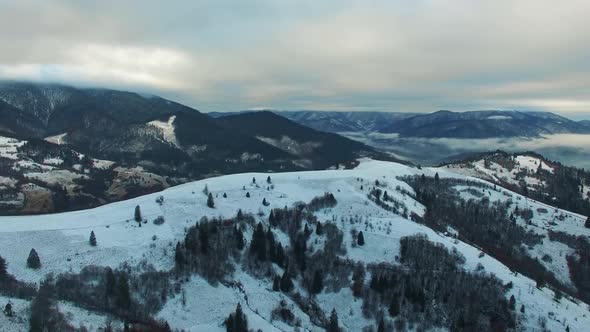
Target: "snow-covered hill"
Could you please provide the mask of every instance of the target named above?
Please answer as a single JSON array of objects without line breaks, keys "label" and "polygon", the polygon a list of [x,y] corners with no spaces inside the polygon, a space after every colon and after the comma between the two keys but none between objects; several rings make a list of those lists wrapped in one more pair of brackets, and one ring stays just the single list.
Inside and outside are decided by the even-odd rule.
[{"label": "snow-covered hill", "polygon": [[140,166],[126,167],[110,160],[98,159],[78,152],[69,146],[36,140],[29,141],[8,137],[0,136],[0,215],[51,213],[101,205],[107,202],[136,196],[140,194],[162,190],[170,185],[167,177],[148,172]]},{"label": "snow-covered hill", "polygon": [[517,153],[511,154],[499,151],[492,153],[486,153],[461,161],[449,163],[444,166],[446,170],[459,174],[481,178],[522,193],[551,205],[567,209],[583,214],[590,215],[590,172],[580,169],[563,165],[557,162],[551,161],[536,153]]},{"label": "snow-covered hill", "polygon": [[[510,269],[475,246],[462,241],[462,235],[450,227],[447,232],[436,232],[425,225],[409,220],[424,217],[427,208],[415,199],[414,189],[400,177],[421,176],[470,180],[454,187],[463,200],[511,201],[511,212],[517,207],[533,211],[531,216],[515,217],[513,222],[523,229],[546,237],[539,243],[522,247],[531,258],[537,258],[564,285],[575,289],[568,270],[567,255],[575,255],[575,250],[560,242],[546,239],[549,230],[579,236],[590,237],[590,229],[584,228],[584,216],[550,207],[481,180],[451,172],[444,168],[419,169],[389,162],[363,160],[355,169],[281,173],[245,173],[218,177],[185,184],[156,193],[87,210],[51,215],[0,217],[0,254],[8,263],[8,273],[23,281],[38,283],[48,274],[79,273],[87,265],[118,267],[124,265],[135,267],[150,264],[158,271],[169,271],[175,268],[175,244],[185,238],[187,230],[202,218],[232,218],[239,209],[267,226],[271,210],[289,207],[298,202],[307,202],[327,192],[332,193],[338,202],[334,207],[321,209],[314,214],[323,223],[332,223],[342,231],[345,250],[340,256],[363,264],[384,263],[399,265],[400,239],[417,234],[425,234],[428,240],[460,253],[466,259],[461,269],[473,273],[492,273],[504,284],[511,284],[503,296],[516,298],[516,328],[520,330],[557,330],[584,331],[590,323],[587,303],[566,296],[561,297],[548,287],[537,288],[538,283]],[[272,317],[271,313],[282,300],[298,320],[298,329],[304,331],[321,331],[315,320],[290,295],[272,291],[272,279],[268,276],[256,276],[237,263],[238,267],[223,283],[212,284],[196,273],[179,285],[180,290],[169,298],[155,316],[168,322],[172,328],[190,331],[223,331],[225,318],[241,303],[251,329],[266,331],[292,331],[294,327]],[[335,291],[326,288],[314,298],[327,317],[335,308],[341,327],[347,331],[360,331],[368,327],[376,327],[376,320],[363,314],[363,300],[354,296],[349,286]],[[72,326],[84,326],[93,332],[106,324],[107,315],[78,308],[74,303],[61,301],[57,304],[62,312],[68,312]],[[13,331],[28,331],[28,301],[0,296],[0,306],[11,300],[17,317],[8,318],[0,314],[0,327]],[[39,253],[42,266],[39,270],[27,268],[26,261],[31,247]],[[320,249],[325,239],[313,233],[307,241],[309,252]],[[286,247],[290,245],[288,235],[273,227],[273,235]],[[389,199],[375,200],[371,197],[374,187],[387,191]],[[139,224],[134,221],[134,211],[137,205],[147,223]],[[207,196],[203,194],[205,186],[214,199],[215,208],[207,208]],[[253,231],[253,226],[243,231],[248,247]],[[96,236],[98,246],[89,246],[88,239],[92,230]],[[365,244],[357,246],[357,231],[363,231]],[[383,202],[395,202],[399,208],[384,208]],[[298,279],[294,279],[296,289],[306,294]],[[152,221],[161,216],[165,221],[158,226]],[[115,318],[112,325],[121,328],[122,322]],[[410,331],[418,327],[407,325]],[[396,318],[386,317],[392,323]],[[518,310],[522,304],[524,312]]]}]

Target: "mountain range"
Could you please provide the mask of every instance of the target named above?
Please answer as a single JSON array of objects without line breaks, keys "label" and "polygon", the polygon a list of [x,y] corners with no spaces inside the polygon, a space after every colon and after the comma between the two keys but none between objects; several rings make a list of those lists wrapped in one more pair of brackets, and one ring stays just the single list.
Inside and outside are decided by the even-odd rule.
[{"label": "mountain range", "polygon": [[462,112],[440,111],[426,114],[406,113],[374,112],[333,112],[311,111],[282,111],[276,112],[301,124],[323,131],[349,133],[353,132],[362,133],[376,132],[397,134],[401,137],[444,138],[481,138],[538,137],[545,135],[563,133],[574,133],[585,134],[590,133],[590,121],[576,121],[548,112],[489,110],[491,111],[474,111]]},{"label": "mountain range", "polygon": [[[191,108],[160,97],[129,92],[103,89],[83,89],[54,84],[37,84],[17,82],[1,82],[0,87],[0,135],[12,141],[0,147],[8,155],[0,158],[6,181],[14,184],[3,187],[4,195],[0,194],[11,202],[27,202],[25,189],[32,179],[29,173],[67,171],[69,178],[77,178],[76,183],[70,182],[48,184],[35,176],[37,185],[54,193],[56,186],[62,186],[71,197],[86,197],[73,207],[95,206],[108,201],[131,197],[138,194],[161,189],[171,185],[214,175],[260,170],[279,171],[351,167],[359,157],[391,158],[370,147],[335,134],[319,132],[268,112],[241,114],[225,119],[216,119]],[[125,179],[134,178],[126,172],[143,179],[162,177],[156,186],[147,185],[145,181],[135,181],[114,192],[108,191],[100,195],[90,193],[88,181],[81,183],[80,176],[91,178],[92,187],[111,188],[121,181],[120,170],[126,171]],[[108,161],[110,166],[99,171],[87,162],[97,159]],[[39,212],[55,211],[50,199],[45,205]],[[56,157],[62,160],[57,164],[45,164],[46,160],[54,161]],[[17,213],[22,210],[3,209],[3,213]],[[28,160],[27,168],[16,164]],[[87,163],[85,169],[82,159],[85,155]],[[81,169],[88,174],[79,174]],[[19,204],[26,211],[32,211]]]}]

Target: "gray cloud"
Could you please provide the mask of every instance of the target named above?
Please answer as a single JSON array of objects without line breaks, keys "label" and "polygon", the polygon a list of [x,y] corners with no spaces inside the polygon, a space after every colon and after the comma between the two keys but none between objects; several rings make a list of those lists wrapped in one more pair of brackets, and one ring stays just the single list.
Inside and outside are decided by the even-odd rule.
[{"label": "gray cloud", "polygon": [[240,1],[177,1],[165,4],[157,1],[65,1],[0,0],[0,78],[39,80],[125,88],[161,94],[207,111],[266,107],[288,109],[306,108],[409,111],[457,110],[491,108],[532,109],[578,114],[590,111],[590,76],[584,74],[590,71],[590,1],[574,0],[561,3],[545,0],[500,0],[491,2],[463,0],[386,1],[286,1],[270,0]]}]

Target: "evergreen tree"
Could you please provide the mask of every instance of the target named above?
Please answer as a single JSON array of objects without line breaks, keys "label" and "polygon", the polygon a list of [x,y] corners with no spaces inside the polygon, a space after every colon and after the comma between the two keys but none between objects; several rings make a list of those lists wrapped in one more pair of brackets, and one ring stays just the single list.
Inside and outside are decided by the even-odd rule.
[{"label": "evergreen tree", "polygon": [[47,279],[42,281],[37,294],[31,303],[29,324],[30,326],[29,330],[32,332],[55,331],[56,329],[55,305],[54,294],[55,290],[51,279]]},{"label": "evergreen tree", "polygon": [[135,208],[134,218],[136,222],[141,223],[142,219],[141,210],[140,212],[140,207],[138,204]]},{"label": "evergreen tree", "polygon": [[436,172],[435,175],[434,179],[436,183],[438,183],[440,179],[439,176],[438,172]]},{"label": "evergreen tree", "polygon": [[331,311],[330,319],[327,331],[330,332],[339,332],[340,330],[339,324],[338,321],[338,317],[335,308]]},{"label": "evergreen tree", "polygon": [[207,206],[210,208],[214,208],[215,206],[213,197],[211,193],[208,194],[207,202]]},{"label": "evergreen tree", "polygon": [[247,199],[248,198],[250,198],[250,194],[248,191],[246,194]]},{"label": "evergreen tree", "polygon": [[225,322],[226,327],[226,331],[231,332],[248,332],[248,326],[247,319],[241,308],[241,304],[238,303],[237,307],[234,313],[231,313]]},{"label": "evergreen tree", "polygon": [[361,230],[357,236],[357,243],[359,246],[363,246],[365,243],[364,236],[362,231]]},{"label": "evergreen tree", "polygon": [[252,184],[256,184],[256,180],[254,176],[252,179]]},{"label": "evergreen tree", "polygon": [[316,227],[316,234],[319,236],[323,235],[324,232],[322,223],[319,221],[318,220]]},{"label": "evergreen tree", "polygon": [[311,289],[311,293],[314,294],[320,294],[324,286],[323,285],[323,276],[320,270],[316,270],[314,274],[314,276]]},{"label": "evergreen tree", "polygon": [[115,295],[116,289],[116,279],[114,274],[111,268],[109,267],[106,272],[105,291],[107,299]]},{"label": "evergreen tree", "polygon": [[229,332],[235,332],[235,324],[234,315],[235,314],[231,313],[230,314],[224,323],[226,327],[226,331]]},{"label": "evergreen tree", "polygon": [[590,218],[589,216],[585,222],[585,226],[586,228],[590,228]]},{"label": "evergreen tree", "polygon": [[4,258],[0,256],[0,278],[6,276],[7,274],[7,266],[6,262]]},{"label": "evergreen tree", "polygon": [[274,210],[271,210],[269,216],[269,223],[271,226],[272,227],[276,227],[277,225],[276,219],[275,217]]},{"label": "evergreen tree", "polygon": [[237,213],[237,216],[236,217],[238,221],[244,220],[243,219],[243,213],[241,209],[239,209]]},{"label": "evergreen tree", "polygon": [[209,190],[207,185],[205,185],[205,186],[202,192],[203,192],[204,195],[207,196],[210,194]]},{"label": "evergreen tree", "polygon": [[38,269],[42,266],[41,265],[40,259],[35,249],[31,249],[27,261],[27,267],[29,268]]},{"label": "evergreen tree", "polygon": [[511,295],[510,299],[509,300],[509,309],[513,311],[515,310],[515,307],[516,303],[514,295]]},{"label": "evergreen tree", "polygon": [[306,267],[306,254],[307,246],[305,238],[305,237],[301,236],[301,235],[296,238],[294,246],[293,251],[295,257],[295,261],[301,271],[305,271]]},{"label": "evergreen tree", "polygon": [[268,206],[269,204],[265,198],[264,197],[262,202],[263,206]]},{"label": "evergreen tree", "polygon": [[525,308],[524,304],[522,304],[520,310],[520,311],[523,315],[525,312]]},{"label": "evergreen tree", "polygon": [[11,302],[8,302],[5,307],[3,311],[6,316],[8,317],[12,317],[14,316],[14,312],[13,311]]},{"label": "evergreen tree", "polygon": [[117,307],[125,311],[129,310],[131,305],[131,301],[127,276],[124,273],[119,276],[118,282],[116,295],[117,295],[116,301]]},{"label": "evergreen tree", "polygon": [[236,225],[235,229],[236,245],[236,246],[238,250],[242,251],[245,245],[244,238],[242,231]]},{"label": "evergreen tree", "polygon": [[384,191],[383,196],[383,201],[387,201],[389,200],[389,196],[387,192],[388,191]]},{"label": "evergreen tree", "polygon": [[286,293],[290,292],[293,288],[294,286],[292,281],[290,277],[287,272],[284,272],[281,278],[280,283],[280,288],[282,292]]},{"label": "evergreen tree", "polygon": [[400,305],[399,300],[394,297],[391,302],[389,308],[389,313],[391,317],[396,317],[399,315],[400,311]]},{"label": "evergreen tree", "polygon": [[353,279],[353,282],[351,287],[352,291],[354,297],[359,298],[362,294],[363,289],[364,285],[365,275],[365,270],[363,265],[356,265],[358,266],[354,267],[352,279]]},{"label": "evergreen tree", "polygon": [[281,278],[279,276],[275,276],[274,280],[273,281],[273,291],[277,292],[280,291],[280,282]]},{"label": "evergreen tree", "polygon": [[92,230],[90,234],[89,242],[91,246],[95,246],[97,245],[96,236],[95,238],[95,234]]},{"label": "evergreen tree", "polygon": [[175,259],[176,267],[180,269],[181,271],[184,267],[185,261],[184,252],[179,241],[177,244],[175,250]]},{"label": "evergreen tree", "polygon": [[382,316],[381,318],[378,325],[377,332],[385,332],[385,324],[384,319]]},{"label": "evergreen tree", "polygon": [[224,191],[223,196],[223,198],[227,198],[228,197],[226,193]]},{"label": "evergreen tree", "polygon": [[255,255],[258,260],[262,261],[266,261],[266,254],[267,238],[263,226],[261,222],[259,222],[256,229],[254,230],[250,246],[250,253]]},{"label": "evergreen tree", "polygon": [[279,241],[276,247],[275,263],[280,267],[284,267],[285,253],[282,245]]},{"label": "evergreen tree", "polygon": [[268,176],[266,181],[267,181],[268,184],[271,184],[272,183],[271,178],[272,177]]},{"label": "evergreen tree", "polygon": [[206,222],[204,222],[199,224],[198,233],[199,234],[200,250],[201,254],[206,255],[208,254],[209,248],[209,241],[208,226]]}]

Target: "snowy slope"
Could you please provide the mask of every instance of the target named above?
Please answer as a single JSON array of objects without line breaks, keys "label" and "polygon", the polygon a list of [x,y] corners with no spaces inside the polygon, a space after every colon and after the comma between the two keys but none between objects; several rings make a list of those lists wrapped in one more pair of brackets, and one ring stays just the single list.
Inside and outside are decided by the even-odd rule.
[{"label": "snowy slope", "polygon": [[[90,264],[115,267],[126,262],[133,266],[146,259],[158,269],[169,270],[174,266],[174,244],[184,237],[185,229],[203,217],[234,216],[238,209],[254,214],[266,224],[270,208],[281,208],[299,201],[306,202],[326,192],[332,192],[338,201],[337,206],[316,213],[321,221],[335,220],[338,227],[342,229],[348,257],[356,261],[393,263],[399,252],[399,241],[402,237],[419,233],[426,234],[430,240],[458,250],[466,257],[465,269],[475,270],[479,263],[489,272],[493,273],[505,283],[511,282],[515,285],[506,295],[513,295],[528,308],[521,324],[529,330],[538,328],[539,317],[546,317],[548,330],[564,330],[567,324],[572,331],[583,331],[590,323],[587,305],[563,298],[559,304],[553,300],[553,290],[535,288],[535,281],[514,273],[489,255],[481,257],[479,249],[380,208],[367,198],[370,186],[377,180],[385,186],[392,197],[404,203],[410,214],[424,215],[425,210],[422,205],[403,193],[401,189],[412,192],[411,188],[396,177],[407,175],[421,175],[466,178],[444,169],[433,168],[421,170],[390,162],[364,160],[354,170],[336,170],[270,174],[274,188],[267,188],[265,180],[269,174],[257,173],[235,174],[188,183],[156,193],[87,210],[51,215],[0,217],[0,254],[8,263],[8,271],[20,280],[38,282],[48,273],[76,272]],[[283,294],[268,290],[269,284],[237,269],[232,278],[243,288],[220,285],[212,286],[197,275],[182,286],[187,299],[185,306],[179,297],[169,299],[157,316],[168,321],[172,327],[192,331],[223,331],[222,322],[240,301],[252,328],[268,331],[285,331],[293,329],[280,321],[271,321],[270,312],[282,298],[291,304],[303,330],[312,331],[321,330]],[[327,314],[335,307],[342,326],[348,331],[358,331],[367,326],[374,326],[374,322],[364,318],[361,312],[361,301],[353,297],[349,288],[344,288],[337,293],[323,292],[318,297],[318,303]],[[549,228],[573,234],[590,235],[590,230],[584,228],[582,216],[548,207],[546,214],[535,213],[531,225],[524,226],[543,234]],[[548,252],[555,258],[549,267],[565,282],[570,282],[564,257],[570,248],[545,240],[543,245],[530,249],[531,256],[541,256]],[[501,189],[484,191],[491,201],[512,199],[521,207],[530,206],[533,211],[546,206]],[[34,247],[40,255],[42,268],[37,271],[25,268],[28,251]],[[351,229],[362,230],[365,235],[366,246],[352,247]],[[136,205],[141,206],[142,216],[150,221],[139,228],[132,218]],[[205,185],[214,196],[216,207],[212,210],[206,206],[206,197],[202,192]],[[11,322],[11,331],[27,330],[26,314],[22,313],[20,323]],[[87,245],[91,230],[97,235],[98,247]],[[101,317],[91,316],[86,324],[95,328]],[[165,223],[158,226],[151,222],[158,216],[165,217]],[[164,196],[164,203],[160,205],[155,201],[158,196]],[[566,217],[552,224],[558,214]],[[261,205],[263,198],[270,202],[269,206]],[[260,186],[251,183],[254,176]],[[0,305],[4,305],[6,298],[0,298]],[[24,304],[14,299],[20,309]],[[77,316],[74,321],[85,322]],[[357,217],[361,222],[350,222]]]}]

